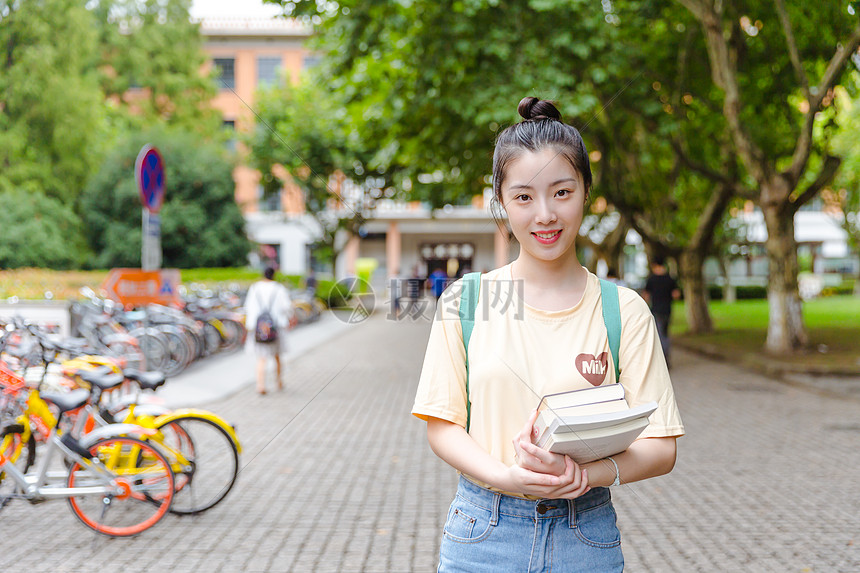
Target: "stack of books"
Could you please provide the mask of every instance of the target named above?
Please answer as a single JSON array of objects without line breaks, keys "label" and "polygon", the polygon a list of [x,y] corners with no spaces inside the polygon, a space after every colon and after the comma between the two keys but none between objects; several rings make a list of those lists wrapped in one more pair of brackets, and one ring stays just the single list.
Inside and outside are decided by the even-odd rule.
[{"label": "stack of books", "polygon": [[627,405],[623,385],[616,383],[607,385],[543,396],[538,408],[539,413],[535,426],[538,430],[538,446],[549,451],[567,455],[580,464],[604,458],[625,451],[648,425],[648,418],[658,407],[654,401],[631,408]]}]

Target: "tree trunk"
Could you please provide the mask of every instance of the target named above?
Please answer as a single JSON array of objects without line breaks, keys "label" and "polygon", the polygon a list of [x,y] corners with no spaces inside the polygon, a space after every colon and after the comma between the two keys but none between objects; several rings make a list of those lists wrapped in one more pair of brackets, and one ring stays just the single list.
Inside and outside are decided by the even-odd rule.
[{"label": "tree trunk", "polygon": [[736,302],[736,289],[734,285],[731,281],[730,274],[729,265],[724,255],[717,255],[717,261],[722,275],[724,279],[723,297],[722,298],[723,302],[727,304],[731,304]]},{"label": "tree trunk", "polygon": [[858,273],[856,278],[855,279],[854,287],[853,292],[854,296],[860,296],[860,264],[858,264]]},{"label": "tree trunk", "polygon": [[793,211],[784,203],[779,204],[765,204],[761,206],[763,212],[768,234],[765,245],[769,264],[768,293],[769,316],[767,333],[766,350],[774,354],[787,354],[808,344],[808,337],[802,320],[802,303],[799,295],[797,250],[794,234]]},{"label": "tree trunk", "polygon": [[689,333],[707,333],[713,331],[713,324],[709,313],[706,292],[706,288],[703,277],[703,271],[704,257],[697,250],[685,250],[681,255],[679,262],[681,278],[683,284],[685,308]]}]

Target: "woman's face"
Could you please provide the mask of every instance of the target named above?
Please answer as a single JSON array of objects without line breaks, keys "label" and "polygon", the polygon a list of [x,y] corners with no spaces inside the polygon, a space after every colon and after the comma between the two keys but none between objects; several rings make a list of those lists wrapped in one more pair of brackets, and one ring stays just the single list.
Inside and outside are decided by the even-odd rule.
[{"label": "woman's face", "polygon": [[563,155],[549,147],[535,153],[527,152],[509,163],[506,176],[501,191],[502,199],[511,229],[521,246],[521,256],[526,256],[542,261],[555,261],[571,256],[575,257],[575,243],[583,218],[585,198],[584,184],[581,176]]}]

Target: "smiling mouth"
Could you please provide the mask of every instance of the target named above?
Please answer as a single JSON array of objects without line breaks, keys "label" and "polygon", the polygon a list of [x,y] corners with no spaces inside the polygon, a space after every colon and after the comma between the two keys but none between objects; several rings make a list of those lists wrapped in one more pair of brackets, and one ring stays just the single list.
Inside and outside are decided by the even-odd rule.
[{"label": "smiling mouth", "polygon": [[550,244],[555,242],[558,238],[560,236],[561,230],[552,230],[554,231],[540,232],[532,232],[532,235],[540,242],[546,244]]}]

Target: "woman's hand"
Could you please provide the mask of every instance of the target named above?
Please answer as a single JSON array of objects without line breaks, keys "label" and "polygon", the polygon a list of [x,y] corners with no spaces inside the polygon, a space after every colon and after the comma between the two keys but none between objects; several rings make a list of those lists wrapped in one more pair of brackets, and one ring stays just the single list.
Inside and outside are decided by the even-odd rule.
[{"label": "woman's hand", "polygon": [[566,469],[565,456],[547,451],[535,445],[536,440],[538,439],[537,430],[534,425],[539,412],[535,410],[519,433],[514,437],[513,442],[517,464],[523,468],[534,472],[559,476],[563,475]]},{"label": "woman's hand", "polygon": [[[564,498],[573,499],[588,491],[588,472],[581,468],[566,456],[559,456],[563,461],[563,468],[559,475],[537,472],[517,464],[506,466],[499,460],[492,457],[470,437],[463,426],[434,417],[429,417],[427,425],[428,441],[433,451],[442,459],[461,472],[504,491],[522,493],[550,499],[555,498]],[[532,421],[526,431],[527,437],[531,432]],[[534,452],[539,456],[544,455],[539,452]],[[529,444],[536,449],[528,438]]]},{"label": "woman's hand", "polygon": [[567,456],[550,452],[539,447],[534,443],[538,437],[534,424],[539,414],[536,409],[513,440],[516,463],[511,469],[510,479],[519,486],[519,492],[551,498],[578,497],[589,490],[587,472],[579,467],[572,459]]},{"label": "woman's hand", "polygon": [[565,464],[565,468],[562,474],[558,476],[531,471],[516,464],[509,467],[507,479],[513,485],[507,490],[552,499],[558,499],[562,498],[573,499],[582,495],[590,490],[588,479],[587,470],[580,468],[570,457],[562,456]]}]

